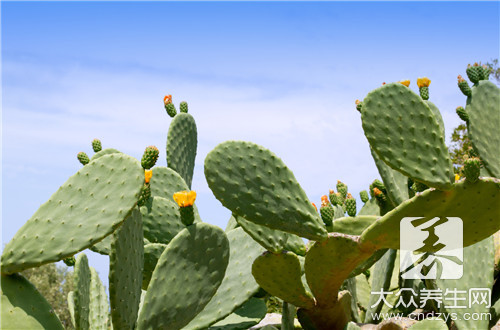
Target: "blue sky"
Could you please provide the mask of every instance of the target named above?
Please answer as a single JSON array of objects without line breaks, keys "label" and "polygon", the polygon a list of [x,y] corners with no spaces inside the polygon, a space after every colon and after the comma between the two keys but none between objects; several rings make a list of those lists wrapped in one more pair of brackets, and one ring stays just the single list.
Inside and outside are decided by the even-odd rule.
[{"label": "blue sky", "polygon": [[[164,94],[172,94],[175,103],[186,100],[198,124],[199,144],[193,187],[198,193],[197,204],[204,221],[225,227],[229,214],[212,195],[203,177],[203,159],[219,143],[229,139],[253,141],[265,146],[280,156],[292,170],[311,200],[317,202],[341,178],[356,197],[377,175],[354,103],[382,83],[410,79],[415,90],[417,77],[426,76],[431,79],[430,98],[441,110],[445,123],[447,139],[460,121],[453,110],[466,101],[456,86],[457,74],[465,75],[466,64],[499,58],[499,2],[133,2],[1,2],[2,88],[2,247],[64,181],[81,167],[75,156],[80,151],[91,153],[90,140],[101,138],[104,147],[113,147],[139,158],[147,145],[157,145],[161,152],[159,165],[165,165],[165,142],[170,119],[164,112],[162,101]],[[96,268],[107,285],[107,258],[88,252],[91,265]]]}]

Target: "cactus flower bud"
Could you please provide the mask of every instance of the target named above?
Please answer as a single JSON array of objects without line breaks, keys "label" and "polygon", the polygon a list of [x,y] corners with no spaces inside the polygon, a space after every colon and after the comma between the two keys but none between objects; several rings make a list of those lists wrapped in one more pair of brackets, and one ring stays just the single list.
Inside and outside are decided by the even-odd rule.
[{"label": "cactus flower bud", "polygon": [[85,152],[80,152],[77,154],[77,158],[83,166],[84,165],[89,164],[90,160],[88,156]]},{"label": "cactus flower bud", "polygon": [[358,100],[355,101],[356,107],[356,108],[360,113],[362,109],[362,102]]},{"label": "cactus flower bud", "polygon": [[468,159],[464,161],[464,168],[463,172],[465,176],[467,182],[474,183],[478,181],[480,175],[480,171],[481,163],[479,158],[475,157]]},{"label": "cactus flower bud", "polygon": [[96,153],[102,150],[102,145],[100,140],[98,139],[94,139],[92,142],[92,147],[95,153],[96,151]]},{"label": "cactus flower bud", "polygon": [[460,75],[458,75],[458,86],[459,88],[465,96],[470,96],[472,95],[472,91],[466,80]]},{"label": "cactus flower bud", "polygon": [[465,109],[462,107],[460,106],[456,108],[456,112],[459,117],[464,121],[467,123],[469,122],[469,118],[467,113]]},{"label": "cactus flower bud", "polygon": [[148,146],[145,150],[142,157],[141,162],[141,166],[145,169],[150,169],[155,165],[159,155],[159,151],[157,147],[155,146]]}]

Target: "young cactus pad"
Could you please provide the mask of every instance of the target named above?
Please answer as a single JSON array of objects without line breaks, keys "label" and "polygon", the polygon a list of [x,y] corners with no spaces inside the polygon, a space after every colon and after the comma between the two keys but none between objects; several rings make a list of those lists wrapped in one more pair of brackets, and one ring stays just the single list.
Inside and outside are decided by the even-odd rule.
[{"label": "young cactus pad", "polygon": [[219,145],[208,154],[205,160],[205,174],[209,187],[220,202],[234,213],[239,215],[250,221],[272,228],[288,232],[307,238],[315,240],[325,240],[327,233],[321,219],[294,176],[281,159],[267,149],[249,142],[235,141],[227,141]]},{"label": "young cactus pad", "polygon": [[169,329],[174,330],[183,328],[205,307],[215,294],[224,277],[229,259],[229,243],[223,231],[217,227],[206,223],[195,223],[182,231],[171,241],[159,259],[144,299],[143,307],[140,312],[137,324],[137,329]]},{"label": "young cactus pad", "polygon": [[[388,248],[399,249],[400,243],[400,222],[405,217],[422,217],[422,223],[437,217],[459,217],[463,223],[464,240],[464,247],[480,241],[491,235],[500,229],[500,223],[498,219],[498,206],[500,202],[500,185],[498,179],[483,179],[473,184],[462,181],[453,185],[453,190],[443,191],[429,189],[404,202],[394,209],[386,214],[365,230],[361,236],[361,243],[372,249]],[[421,252],[433,252],[432,247],[428,247]]]},{"label": "young cactus pad", "polygon": [[64,259],[95,244],[114,231],[123,221],[130,212],[137,202],[144,179],[144,172],[138,161],[131,157],[120,153],[114,153],[92,161],[67,180],[49,200],[43,204],[16,234],[12,240],[5,246],[2,256],[2,273],[14,273],[29,268]]},{"label": "young cactus pad", "polygon": [[364,132],[371,146],[380,158],[391,167],[410,177],[436,188],[445,190],[450,189],[453,182],[453,166],[437,118],[427,104],[417,95],[408,88],[398,83],[392,83],[383,86],[369,93],[365,99],[362,114],[362,123]]},{"label": "young cactus pad", "polygon": [[498,153],[500,144],[500,89],[489,81],[480,81],[478,85],[473,88],[472,95],[467,101],[470,101],[466,108],[467,113],[469,116],[469,123],[468,127],[470,138],[472,143],[479,153],[481,158],[489,172],[496,178],[500,178],[500,158]]}]

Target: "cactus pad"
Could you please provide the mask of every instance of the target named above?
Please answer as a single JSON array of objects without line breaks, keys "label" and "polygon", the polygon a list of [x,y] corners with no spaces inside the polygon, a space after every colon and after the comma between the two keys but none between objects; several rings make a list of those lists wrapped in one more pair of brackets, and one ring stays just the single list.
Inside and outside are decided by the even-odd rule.
[{"label": "cactus pad", "polygon": [[233,215],[237,222],[243,229],[250,236],[261,245],[269,251],[275,253],[279,253],[285,250],[291,251],[299,255],[305,255],[306,249],[305,245],[301,238],[295,235],[256,224],[245,219],[237,215]]},{"label": "cactus pad", "polygon": [[112,154],[115,153],[121,153],[121,152],[115,149],[111,148],[106,148],[94,154],[90,160],[93,161],[97,159],[106,155]]},{"label": "cactus pad", "polygon": [[[361,236],[361,243],[373,248],[389,248],[398,249],[400,242],[400,222],[405,217],[422,217],[430,220],[435,217],[458,217],[462,219],[463,223],[464,240],[464,247],[476,243],[491,235],[500,229],[500,222],[498,222],[498,206],[500,202],[500,185],[497,179],[482,179],[474,184],[470,184],[464,181],[454,184],[452,189],[448,191],[441,191],[430,189],[404,202],[378,220],[365,230]],[[432,250],[426,251],[422,252],[432,252]]]},{"label": "cactus pad", "polygon": [[167,137],[167,161],[168,167],[179,173],[186,183],[189,188],[191,187],[197,149],[197,130],[195,120],[190,114],[182,113],[175,116],[170,125]]},{"label": "cactus pad", "polygon": [[108,322],[109,306],[107,298],[106,291],[95,269],[90,267],[91,274],[90,289],[89,319],[89,329],[108,329]]},{"label": "cactus pad", "polygon": [[0,329],[63,329],[63,326],[50,305],[46,300],[29,281],[19,274],[1,275],[1,308]]},{"label": "cactus pad", "polygon": [[[208,328],[210,330],[240,330],[249,329],[260,322],[265,316],[267,311],[266,303],[262,300],[257,298],[251,298],[243,305],[239,308],[233,313],[227,316],[227,317]],[[269,325],[264,327],[260,330],[278,329]]]},{"label": "cactus pad", "polygon": [[371,153],[384,184],[382,189],[378,186],[378,182],[374,182],[373,186],[377,186],[377,188],[387,192],[388,196],[391,201],[393,205],[397,206],[409,198],[408,190],[407,185],[407,177],[398,171],[394,170],[381,160],[379,156],[371,148]]},{"label": "cactus pad", "polygon": [[330,233],[328,239],[323,242],[317,242],[310,247],[306,255],[305,264],[305,270],[307,282],[317,301],[317,305],[328,306],[336,301],[339,288],[351,272],[363,261],[369,257],[371,253],[362,251],[357,241],[358,236],[352,236],[344,234]]},{"label": "cactus pad", "polygon": [[500,178],[500,159],[498,155],[498,149],[500,145],[500,89],[489,81],[480,81],[478,85],[472,90],[472,96],[468,99],[468,103],[466,110],[469,117],[469,126],[468,124],[469,135],[472,143],[479,153],[480,157],[491,174],[496,178]]},{"label": "cactus pad", "polygon": [[327,233],[317,212],[296,180],[293,174],[279,158],[267,149],[253,143],[238,141],[227,141],[219,145],[208,154],[205,160],[205,175],[209,186],[215,196],[222,204],[233,212],[252,222],[315,240],[322,240],[326,238]]},{"label": "cactus pad", "polygon": [[408,88],[398,83],[392,83],[383,86],[369,93],[363,102],[362,121],[364,132],[371,146],[380,158],[391,167],[410,177],[414,178],[430,186],[441,189],[450,189],[453,182],[453,167],[437,118],[427,104],[417,95]]},{"label": "cactus pad", "polygon": [[158,243],[152,243],[144,246],[144,265],[143,269],[142,290],[146,290],[149,285],[152,275],[159,259],[161,255],[165,249],[167,245]]},{"label": "cactus pad", "polygon": [[181,221],[178,205],[174,202],[165,198],[159,197],[153,197],[146,205],[141,207],[140,210],[142,215],[143,223],[144,237],[152,243],[161,243],[166,244],[177,235],[180,231],[184,229],[185,227]]},{"label": "cactus pad", "polygon": [[112,322],[114,329],[130,329],[134,328],[137,318],[141,293],[142,280],[143,254],[143,235],[141,214],[136,207],[131,214],[124,222],[120,229],[113,234],[114,238],[111,248],[110,258],[109,286],[111,311]]},{"label": "cactus pad", "polygon": [[256,281],[263,289],[271,294],[280,298],[296,306],[310,309],[314,307],[314,299],[311,295],[304,287],[301,280],[301,268],[299,260],[297,256],[290,252],[285,252],[277,254],[266,252],[254,261],[252,268],[252,273]]},{"label": "cactus pad", "polygon": [[230,314],[247,301],[258,291],[259,287],[252,275],[252,262],[265,250],[249,237],[242,228],[238,228],[227,233],[230,249],[229,263],[223,280],[216,293],[210,301],[205,307],[184,329],[203,329],[224,318]]},{"label": "cactus pad", "polygon": [[74,307],[75,329],[89,329],[89,319],[90,313],[89,309],[90,303],[90,292],[91,272],[88,263],[88,258],[83,252],[77,256],[73,275],[74,297]]},{"label": "cactus pad", "polygon": [[31,267],[38,266],[51,262],[61,260],[97,243],[116,229],[130,212],[137,202],[144,179],[144,173],[138,161],[127,155],[115,153],[107,155],[89,163],[68,179],[48,201],[41,206],[16,234],[12,240],[5,246],[2,257],[2,273],[9,273],[18,272]]},{"label": "cactus pad", "polygon": [[376,221],[378,217],[376,216],[358,216],[354,217],[345,217],[334,220],[332,226],[333,230],[330,231],[340,233],[351,235],[361,235],[364,230],[369,227],[372,223]]},{"label": "cactus pad", "polygon": [[224,277],[229,257],[229,243],[223,231],[217,227],[206,223],[195,223],[182,231],[171,241],[159,259],[144,299],[144,304],[138,319],[138,329],[157,329],[166,328],[174,330],[180,329],[189,323],[207,304],[216,292]]}]

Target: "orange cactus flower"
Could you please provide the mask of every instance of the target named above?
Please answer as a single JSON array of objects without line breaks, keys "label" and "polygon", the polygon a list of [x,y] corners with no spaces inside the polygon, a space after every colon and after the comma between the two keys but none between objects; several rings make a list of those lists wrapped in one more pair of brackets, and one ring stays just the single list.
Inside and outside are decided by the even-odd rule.
[{"label": "orange cactus flower", "polygon": [[149,183],[151,178],[153,174],[153,172],[150,168],[150,170],[145,170],[145,182],[148,183]]},{"label": "orange cactus flower", "polygon": [[465,81],[465,80],[461,75],[458,75],[457,79],[458,77],[458,82],[460,83]]},{"label": "orange cactus flower", "polygon": [[194,204],[196,197],[196,192],[194,191],[183,191],[175,193],[174,192],[173,198],[175,202],[180,206],[178,207],[186,207],[191,206]]},{"label": "orange cactus flower", "polygon": [[409,87],[410,83],[410,80],[402,80],[404,81],[399,81],[399,83],[407,87]]},{"label": "orange cactus flower", "polygon": [[358,98],[355,102],[356,105],[360,104],[361,102]]},{"label": "orange cactus flower", "polygon": [[172,95],[166,95],[164,98],[164,104],[166,105],[172,103]]},{"label": "orange cactus flower", "polygon": [[375,196],[378,196],[382,194],[382,191],[375,187],[374,189],[373,187],[373,192]]},{"label": "orange cactus flower", "polygon": [[315,209],[317,211],[318,211],[317,206],[316,207],[315,203],[311,203]]},{"label": "orange cactus flower", "polygon": [[424,78],[418,78],[417,80],[417,84],[419,88],[425,87],[429,87],[431,80],[426,77],[422,77]]}]

